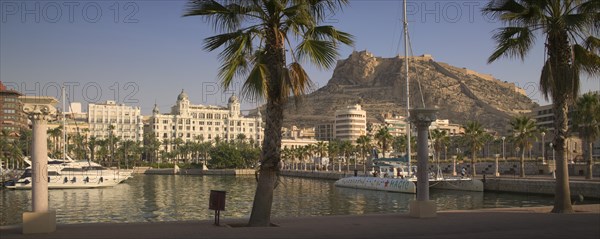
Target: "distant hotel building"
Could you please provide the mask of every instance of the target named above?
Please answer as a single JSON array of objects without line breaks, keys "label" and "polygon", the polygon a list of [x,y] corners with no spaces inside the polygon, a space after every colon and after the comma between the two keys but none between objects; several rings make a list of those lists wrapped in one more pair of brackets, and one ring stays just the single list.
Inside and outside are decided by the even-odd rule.
[{"label": "distant hotel building", "polygon": [[133,107],[122,104],[118,104],[114,101],[107,101],[103,104],[95,104],[89,103],[88,109],[89,137],[95,137],[99,139],[107,139],[111,133],[109,129],[111,125],[113,126],[112,135],[119,137],[124,141],[129,140],[137,141],[141,142],[143,139],[143,125],[140,107]]},{"label": "distant hotel building", "polygon": [[360,105],[357,104],[352,106],[347,106],[346,108],[335,111],[334,132],[334,138],[344,141],[348,141],[355,142],[358,137],[366,134],[366,125],[367,121],[366,116],[366,111],[362,109]]},{"label": "distant hotel building", "polygon": [[[167,141],[171,142],[180,137],[184,142],[191,141],[211,141],[218,137],[225,141],[233,141],[241,134],[245,135],[246,140],[261,144],[263,139],[262,119],[259,110],[256,116],[247,117],[241,114],[240,103],[236,96],[230,96],[227,107],[196,105],[191,105],[188,96],[183,90],[178,96],[175,106],[171,107],[171,112],[167,114],[161,114],[156,104],[149,120],[149,125],[150,129],[161,142]],[[162,145],[168,151],[172,150],[171,145]]]},{"label": "distant hotel building", "polygon": [[22,110],[22,104],[19,98],[22,94],[14,90],[8,90],[5,85],[0,82],[0,130],[4,130],[8,131],[9,135],[16,136],[18,135],[20,130],[28,128],[27,123],[27,119],[25,114]]}]

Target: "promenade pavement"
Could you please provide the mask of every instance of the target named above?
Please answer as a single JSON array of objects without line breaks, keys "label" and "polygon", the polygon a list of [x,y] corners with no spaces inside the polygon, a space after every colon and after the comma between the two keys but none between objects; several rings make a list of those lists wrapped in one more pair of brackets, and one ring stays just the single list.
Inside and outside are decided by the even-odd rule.
[{"label": "promenade pavement", "polygon": [[80,239],[101,238],[327,238],[331,239],[370,238],[517,238],[575,238],[580,239],[587,238],[596,239],[600,238],[600,204],[589,205],[574,205],[575,213],[569,214],[550,214],[551,207],[514,208],[444,211],[438,213],[436,218],[419,219],[410,217],[406,214],[379,214],[343,216],[330,216],[287,218],[275,218],[271,221],[277,226],[265,228],[257,228],[241,227],[248,219],[233,220],[225,218],[221,220],[221,226],[215,226],[212,221],[164,222],[154,223],[111,223],[58,225],[54,233],[21,235],[21,228],[17,226],[0,227],[0,239],[25,238],[76,238]]}]

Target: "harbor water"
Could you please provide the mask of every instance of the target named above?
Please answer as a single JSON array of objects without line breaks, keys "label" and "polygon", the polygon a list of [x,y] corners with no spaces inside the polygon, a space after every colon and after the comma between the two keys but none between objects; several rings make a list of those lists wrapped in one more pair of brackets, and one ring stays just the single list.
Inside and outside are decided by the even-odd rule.
[{"label": "harbor water", "polygon": [[[221,212],[221,218],[249,218],[256,185],[254,176],[203,176],[181,175],[135,175],[134,177],[112,188],[55,190],[49,190],[49,207],[56,211],[57,222],[63,224],[109,222],[113,223],[206,220],[214,219],[214,211],[208,209],[208,205],[210,190],[221,190],[226,191],[225,211]],[[281,177],[275,192],[272,212],[273,218],[284,217],[338,215],[351,215],[381,213],[402,213],[408,211],[408,202],[415,199],[415,194],[408,194],[334,187],[334,180],[324,180],[288,177]],[[553,196],[502,193],[454,191],[446,190],[432,190],[429,197],[436,202],[439,210],[463,210],[484,208],[513,207],[548,206],[553,204]],[[22,212],[31,211],[31,190],[12,190],[2,189],[0,193],[0,225],[8,225],[21,223]]]}]

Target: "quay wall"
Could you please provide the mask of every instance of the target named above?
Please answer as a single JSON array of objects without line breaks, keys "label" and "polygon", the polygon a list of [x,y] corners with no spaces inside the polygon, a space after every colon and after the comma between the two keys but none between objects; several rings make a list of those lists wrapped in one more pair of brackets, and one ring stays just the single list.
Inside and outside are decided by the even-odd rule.
[{"label": "quay wall", "polygon": [[[525,171],[526,175],[551,175],[556,168],[553,160],[549,160],[545,164],[541,162],[525,162]],[[520,163],[517,161],[507,161],[499,160],[499,173],[502,175],[518,175],[520,170]],[[495,170],[495,162],[475,162],[475,168],[478,174],[494,174]],[[572,164],[571,162],[568,166],[568,171],[570,176],[584,176],[587,170],[587,165],[583,163]],[[462,167],[466,168],[467,172],[471,173],[471,166],[467,159],[456,164],[456,171],[459,173]],[[443,173],[452,173],[453,167],[452,163],[440,163],[439,166]],[[593,173],[594,177],[600,177],[600,163],[593,164]],[[436,171],[438,167],[434,164],[429,164],[428,168],[431,171]]]},{"label": "quay wall", "polygon": [[[484,191],[491,191],[515,193],[525,193],[549,195],[554,195],[555,191],[555,183],[554,179],[543,179],[527,178],[523,179],[517,178],[506,178],[486,177],[484,181]],[[300,171],[284,170],[280,173],[285,176],[286,176],[332,180],[335,180],[349,176],[353,176],[353,172],[321,171]],[[600,199],[600,181],[577,181],[573,180],[570,183],[571,196],[576,196],[581,195],[585,198],[593,198]]]},{"label": "quay wall", "polygon": [[254,169],[213,169],[209,170],[195,169],[180,169],[177,171],[173,168],[166,168],[160,169],[150,168],[138,169],[134,169],[134,173],[146,174],[161,175],[221,175],[254,175],[255,171]]},{"label": "quay wall", "polygon": [[[555,191],[555,181],[546,179],[529,179],[507,178],[486,178],[484,182],[484,190],[487,191],[508,192],[519,193],[529,193],[550,195],[554,195]],[[600,199],[600,181],[571,181],[569,185],[572,197],[581,195],[585,198],[593,198]]]}]

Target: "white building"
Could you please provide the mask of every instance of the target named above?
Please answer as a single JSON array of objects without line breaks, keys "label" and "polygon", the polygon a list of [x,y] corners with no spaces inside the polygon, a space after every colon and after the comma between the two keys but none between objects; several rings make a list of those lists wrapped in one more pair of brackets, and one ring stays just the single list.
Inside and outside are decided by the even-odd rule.
[{"label": "white building", "polygon": [[361,109],[360,105],[357,104],[352,106],[348,106],[344,109],[336,110],[335,114],[334,129],[334,138],[344,141],[348,141],[355,142],[358,137],[362,135],[366,135],[366,111]]},{"label": "white building", "polygon": [[[175,105],[171,107],[171,112],[166,114],[161,114],[156,104],[151,115],[149,122],[150,129],[161,142],[172,142],[179,137],[183,142],[194,141],[211,141],[218,137],[222,140],[227,141],[233,141],[241,134],[245,135],[245,140],[259,144],[262,143],[264,133],[260,111],[255,116],[245,116],[241,114],[239,99],[235,96],[230,97],[227,107],[196,105],[191,105],[188,96],[183,90],[178,96]],[[163,149],[170,151],[173,145],[163,144]]]},{"label": "white building", "polygon": [[432,123],[429,128],[430,130],[437,129],[441,130],[442,131],[446,131],[448,136],[453,136],[461,134],[464,134],[464,129],[461,125],[457,124],[453,124],[447,119],[437,119],[436,121],[432,122]]},{"label": "white building", "polygon": [[141,111],[140,107],[127,106],[123,104],[118,104],[114,101],[107,101],[103,104],[95,104],[89,103],[88,109],[89,137],[93,136],[99,139],[104,139],[109,137],[110,133],[109,127],[112,125],[115,128],[111,131],[114,136],[119,137],[123,140],[143,141],[143,125]]}]

